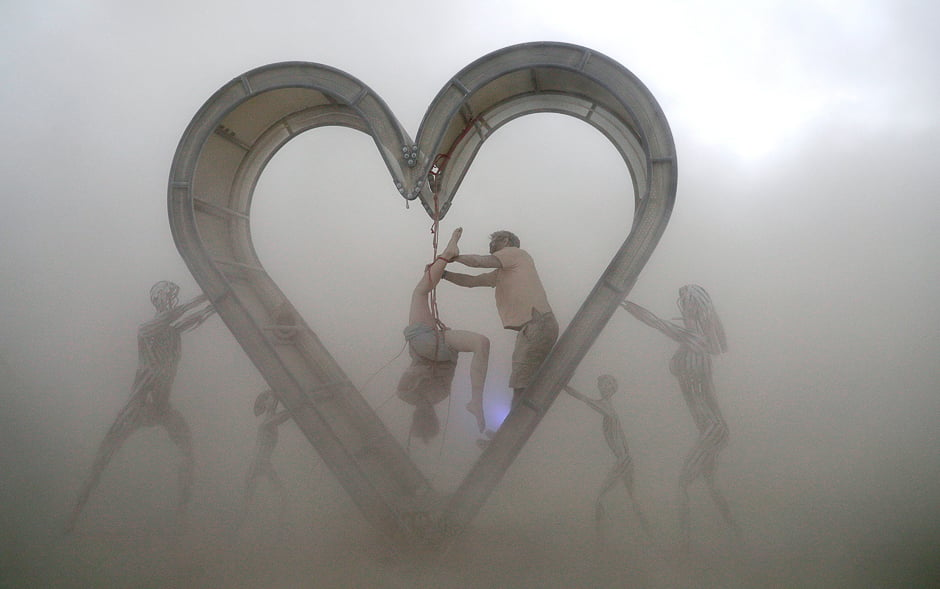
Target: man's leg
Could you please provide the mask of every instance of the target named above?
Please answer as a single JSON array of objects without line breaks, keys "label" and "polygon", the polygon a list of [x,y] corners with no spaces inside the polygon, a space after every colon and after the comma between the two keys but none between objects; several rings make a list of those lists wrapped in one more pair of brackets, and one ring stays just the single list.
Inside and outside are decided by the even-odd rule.
[{"label": "man's leg", "polygon": [[546,313],[541,315],[524,325],[517,336],[512,358],[512,372],[509,385],[513,391],[513,408],[524,399],[526,389],[532,377],[539,368],[553,347],[558,335],[558,324],[552,313]]}]

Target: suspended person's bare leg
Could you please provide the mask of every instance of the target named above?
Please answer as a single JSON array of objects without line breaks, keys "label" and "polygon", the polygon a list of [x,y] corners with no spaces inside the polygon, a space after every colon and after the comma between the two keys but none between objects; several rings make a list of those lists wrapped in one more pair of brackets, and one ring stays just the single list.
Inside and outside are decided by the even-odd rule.
[{"label": "suspended person's bare leg", "polygon": [[486,426],[483,402],[483,396],[485,380],[488,368],[488,361],[490,342],[488,338],[480,334],[464,330],[446,330],[444,334],[444,340],[447,345],[458,352],[472,352],[472,358],[470,368],[471,392],[471,400],[465,407],[476,419],[478,428],[481,433],[485,430]]},{"label": "suspended person's bare leg", "polygon": [[[462,330],[452,330],[448,329],[443,332],[444,336],[443,342],[455,352],[470,352],[472,356],[470,371],[471,383],[471,399],[465,408],[475,416],[480,433],[485,430],[485,418],[483,406],[483,391],[488,365],[489,339],[478,333]],[[413,292],[409,320],[410,324],[420,323],[436,329],[438,324],[430,306],[429,295],[441,280],[447,264],[459,255],[458,242],[462,235],[462,227],[454,230],[450,239],[439,256],[426,267],[425,271]]]},{"label": "suspended person's bare leg", "polygon": [[[459,227],[454,230],[448,243],[440,255],[440,257],[445,259],[447,262],[451,261],[459,255],[458,242],[462,235],[462,227]],[[435,285],[440,280],[443,273],[443,266],[441,266],[440,271],[434,283]]]},{"label": "suspended person's bare leg", "polygon": [[413,292],[409,317],[409,324],[420,323],[434,327],[436,322],[429,305],[428,296],[441,280],[448,261],[460,254],[457,244],[462,234],[462,228],[457,227],[453,233],[448,243],[440,255],[427,266]]}]

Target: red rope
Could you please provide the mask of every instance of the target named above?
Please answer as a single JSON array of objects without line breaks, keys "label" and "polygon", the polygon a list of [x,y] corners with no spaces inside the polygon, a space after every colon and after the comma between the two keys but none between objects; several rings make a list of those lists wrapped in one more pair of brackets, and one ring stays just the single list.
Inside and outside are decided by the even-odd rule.
[{"label": "red rope", "polygon": [[[436,191],[433,193],[434,211],[434,215],[431,230],[432,234],[433,258],[432,263],[426,266],[426,272],[428,275],[429,284],[431,281],[430,268],[438,259],[447,260],[438,255],[439,235],[439,220],[440,220],[438,195]],[[435,322],[434,329],[438,332],[443,332],[446,328],[445,324],[440,320],[436,294],[436,284],[431,290],[429,294],[429,306]],[[434,355],[437,356],[437,348]],[[438,342],[440,338],[436,338]]]},{"label": "red rope", "polygon": [[[440,153],[436,156],[428,173],[430,185],[433,197],[434,209],[434,216],[431,231],[433,235],[433,262],[426,267],[430,283],[430,266],[439,259],[450,261],[438,256],[439,223],[440,217],[439,193],[440,185],[438,181],[444,170],[456,146],[474,126],[480,118],[479,116],[470,120],[458,136],[452,143],[447,153]],[[439,317],[436,295],[436,284],[429,293],[429,305],[435,321],[435,330],[440,332],[447,328]]]}]

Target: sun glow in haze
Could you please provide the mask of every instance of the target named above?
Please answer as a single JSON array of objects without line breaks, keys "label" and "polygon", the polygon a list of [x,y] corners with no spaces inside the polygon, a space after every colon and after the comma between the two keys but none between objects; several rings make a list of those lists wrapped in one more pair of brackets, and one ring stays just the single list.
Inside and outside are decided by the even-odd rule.
[{"label": "sun glow in haze", "polygon": [[[751,159],[764,157],[783,147],[791,140],[796,138],[824,113],[830,105],[830,98],[811,90],[779,84],[763,84],[748,80],[727,80],[720,83],[711,80],[712,90],[697,93],[694,99],[684,105],[681,114],[673,118],[675,126],[681,126],[694,133],[699,142],[728,150],[740,158]],[[703,80],[703,86],[710,83]]]},{"label": "sun glow in haze", "polygon": [[[598,50],[623,64],[647,84],[662,106],[675,134],[680,131],[697,142],[727,151],[742,159],[763,158],[786,146],[814,124],[839,109],[858,106],[857,92],[840,83],[839,76],[817,70],[818,55],[805,52],[804,38],[827,34],[830,45],[846,51],[853,50],[861,37],[879,33],[873,29],[877,14],[872,6],[859,6],[849,18],[837,2],[810,2],[782,3],[773,1],[692,3],[675,1],[644,3],[603,1],[573,10],[570,4],[559,0],[518,0],[528,14],[558,31],[560,38]],[[802,22],[806,31],[798,27],[786,35],[781,35],[781,23]]]}]

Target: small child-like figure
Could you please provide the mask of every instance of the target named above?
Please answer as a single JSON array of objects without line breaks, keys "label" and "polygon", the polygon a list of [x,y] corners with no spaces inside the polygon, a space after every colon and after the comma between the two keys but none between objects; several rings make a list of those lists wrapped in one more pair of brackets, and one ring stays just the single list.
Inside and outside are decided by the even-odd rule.
[{"label": "small child-like figure", "polygon": [[601,397],[596,399],[585,396],[569,385],[565,387],[565,391],[575,398],[580,400],[602,415],[604,438],[617,460],[605,478],[595,502],[595,522],[600,533],[604,512],[602,501],[604,496],[618,481],[622,481],[631,501],[634,513],[646,533],[651,534],[648,523],[637,502],[634,495],[633,463],[623,429],[612,403],[611,398],[618,388],[618,383],[612,375],[605,374],[598,377],[597,384]]},{"label": "small child-like figure", "polygon": [[271,390],[266,390],[258,395],[254,404],[254,414],[263,418],[258,427],[254,456],[246,477],[246,484],[244,506],[241,523],[243,522],[253,501],[260,476],[266,477],[272,486],[277,490],[280,501],[280,520],[283,524],[287,504],[285,490],[274,468],[271,458],[279,437],[278,427],[290,418],[288,409],[277,410],[279,402]]}]

